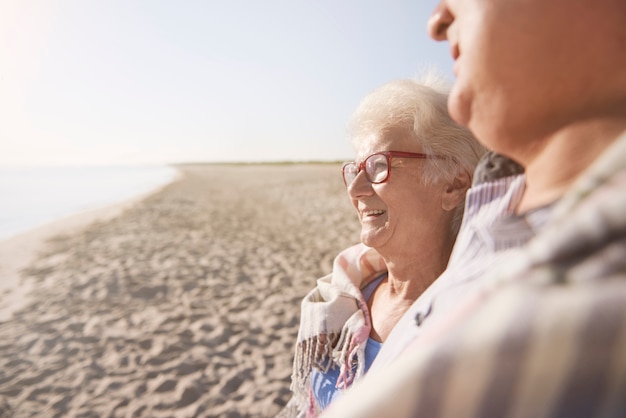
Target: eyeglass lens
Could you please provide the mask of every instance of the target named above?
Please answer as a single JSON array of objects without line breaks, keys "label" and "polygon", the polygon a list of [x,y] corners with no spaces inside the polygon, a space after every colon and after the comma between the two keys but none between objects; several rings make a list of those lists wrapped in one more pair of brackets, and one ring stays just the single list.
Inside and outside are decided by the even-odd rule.
[{"label": "eyeglass lens", "polygon": [[375,154],[368,157],[365,161],[365,170],[369,181],[373,183],[380,183],[386,180],[388,173],[388,165],[387,156],[380,154]]},{"label": "eyeglass lens", "polygon": [[[387,179],[389,171],[387,157],[382,154],[373,154],[364,161],[361,166],[364,166],[366,177],[371,183],[382,183]],[[353,162],[345,165],[343,169],[343,174],[346,185],[350,185],[359,173],[361,167]]]}]

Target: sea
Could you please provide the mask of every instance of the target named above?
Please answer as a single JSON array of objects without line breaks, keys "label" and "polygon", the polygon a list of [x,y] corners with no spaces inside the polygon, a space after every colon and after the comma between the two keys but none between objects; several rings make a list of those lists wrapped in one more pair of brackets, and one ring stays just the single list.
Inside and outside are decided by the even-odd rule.
[{"label": "sea", "polygon": [[5,239],[61,218],[118,203],[154,190],[172,181],[177,174],[177,170],[169,166],[84,166],[50,167],[0,167],[0,240]]}]

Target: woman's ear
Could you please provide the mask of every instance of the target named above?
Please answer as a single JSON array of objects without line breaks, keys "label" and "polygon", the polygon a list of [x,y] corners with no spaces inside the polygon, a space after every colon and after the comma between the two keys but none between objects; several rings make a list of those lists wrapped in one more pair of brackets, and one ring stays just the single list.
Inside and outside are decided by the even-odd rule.
[{"label": "woman's ear", "polygon": [[451,211],[457,208],[460,203],[464,200],[466,192],[471,185],[471,178],[468,172],[461,170],[450,183],[445,184],[442,199],[442,208],[447,211]]}]

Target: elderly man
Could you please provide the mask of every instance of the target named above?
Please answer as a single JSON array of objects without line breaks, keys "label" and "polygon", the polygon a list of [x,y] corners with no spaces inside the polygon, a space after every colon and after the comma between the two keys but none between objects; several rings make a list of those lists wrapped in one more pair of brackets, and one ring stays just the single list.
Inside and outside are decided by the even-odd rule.
[{"label": "elderly man", "polygon": [[326,417],[626,417],[626,0],[442,0],[429,20],[428,31],[435,40],[448,40],[453,58],[456,81],[447,104],[454,119],[470,128],[484,145],[521,163],[526,173],[475,186],[468,194],[464,222],[446,272],[414,303],[392,332],[368,375],[329,408]]}]

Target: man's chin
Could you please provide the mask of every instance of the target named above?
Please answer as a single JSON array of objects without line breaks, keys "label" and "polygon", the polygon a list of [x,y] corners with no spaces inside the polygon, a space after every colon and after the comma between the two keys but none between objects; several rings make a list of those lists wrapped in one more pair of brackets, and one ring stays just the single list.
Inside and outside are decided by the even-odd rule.
[{"label": "man's chin", "polygon": [[464,95],[461,91],[458,80],[454,85],[449,95],[447,105],[449,114],[454,121],[461,125],[468,127],[471,119],[471,102],[467,98],[467,94]]}]

